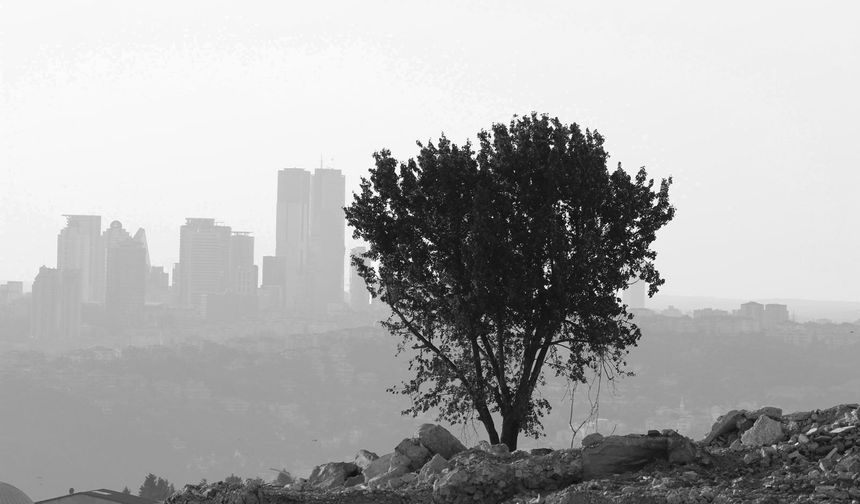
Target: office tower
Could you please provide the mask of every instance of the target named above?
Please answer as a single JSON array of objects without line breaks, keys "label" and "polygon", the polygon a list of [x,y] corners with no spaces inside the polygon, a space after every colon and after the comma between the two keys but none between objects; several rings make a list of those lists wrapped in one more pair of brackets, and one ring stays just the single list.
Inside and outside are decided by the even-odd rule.
[{"label": "office tower", "polygon": [[643,280],[636,278],[623,292],[623,301],[628,307],[628,309],[641,309],[645,307],[645,301],[647,288],[647,284]]},{"label": "office tower", "polygon": [[42,266],[33,283],[32,296],[30,334],[32,339],[40,339],[60,337],[71,338],[77,337],[80,333],[82,297],[82,275],[80,270],[59,270]]},{"label": "office tower", "polygon": [[[301,169],[292,168],[279,170],[278,175],[276,222],[276,255],[283,263],[283,277],[278,284],[282,289],[282,300],[286,308],[295,309],[307,301],[307,261],[310,218],[310,186],[311,176],[309,172]],[[269,280],[273,281],[272,274],[266,273]]]},{"label": "office tower", "polygon": [[344,277],[345,231],[346,223],[343,209],[345,202],[345,178],[339,170],[329,169],[317,169],[313,175],[311,185],[311,213],[309,260],[309,285],[315,311],[325,312],[333,305],[342,305],[344,297]]},{"label": "office tower", "polygon": [[[350,260],[350,273],[349,293],[350,307],[356,311],[363,311],[369,308],[370,304],[370,296],[364,279],[358,274],[358,270],[352,265]],[[357,257],[362,255],[368,250],[364,247],[356,247],[351,249],[350,254],[351,257]]]},{"label": "office tower", "polygon": [[141,323],[146,293],[148,270],[145,238],[140,241],[140,230],[134,239],[124,230],[118,221],[114,221],[106,234],[107,249],[105,311],[108,323],[113,327],[125,327]]},{"label": "office tower", "polygon": [[105,278],[105,264],[104,247],[101,235],[101,217],[92,215],[64,215],[67,219],[67,226],[58,234],[58,251],[57,268],[60,272],[75,270],[80,271],[80,287],[83,302],[100,303],[104,301]]},{"label": "office tower", "polygon": [[232,293],[243,295],[256,295],[258,283],[258,268],[254,263],[254,238],[248,232],[233,232],[230,241],[230,249],[229,280],[228,291]]},{"label": "office tower", "polygon": [[214,219],[205,218],[187,218],[180,231],[179,294],[178,304],[187,308],[201,308],[206,295],[224,293],[228,286],[228,275],[230,248],[231,228],[216,223]]},{"label": "office tower", "polygon": [[165,270],[163,266],[151,266],[148,274],[145,301],[147,303],[161,304],[167,302],[170,288],[169,281],[169,275]]}]

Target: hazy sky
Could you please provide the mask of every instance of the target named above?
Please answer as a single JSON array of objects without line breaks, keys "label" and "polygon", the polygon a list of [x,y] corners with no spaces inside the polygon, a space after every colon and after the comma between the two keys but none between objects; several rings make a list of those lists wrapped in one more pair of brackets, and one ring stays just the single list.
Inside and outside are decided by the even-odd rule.
[{"label": "hazy sky", "polygon": [[278,168],[330,166],[345,171],[350,193],[370,165],[372,152],[386,146],[401,158],[416,154],[415,140],[437,138],[442,131],[459,143],[492,124],[535,110],[603,132],[612,160],[632,171],[644,164],[653,176],[675,176],[672,194],[678,217],[658,236],[659,265],[667,280],[665,293],[748,298],[769,297],[858,300],[860,279],[860,151],[857,146],[860,118],[860,2],[573,2],[302,2],[148,1],[0,1],[0,280],[32,280],[40,265],[56,266],[56,236],[67,213],[101,213],[104,226],[116,218],[132,231],[146,228],[153,263],[168,266],[178,259],[178,232],[186,216],[211,217],[255,234],[257,256],[273,254],[276,175]]}]

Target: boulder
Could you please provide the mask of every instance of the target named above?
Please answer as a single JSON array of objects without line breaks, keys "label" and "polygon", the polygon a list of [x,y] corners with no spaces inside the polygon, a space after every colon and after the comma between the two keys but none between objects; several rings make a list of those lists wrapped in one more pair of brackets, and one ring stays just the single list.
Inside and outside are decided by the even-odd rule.
[{"label": "boulder", "polygon": [[579,450],[563,449],[539,456],[535,456],[515,461],[510,464],[514,471],[514,476],[519,486],[526,489],[539,491],[543,493],[567,487],[582,480],[582,467]]},{"label": "boulder", "polygon": [[438,454],[434,454],[432,458],[423,466],[418,474],[418,480],[422,482],[429,482],[434,480],[445,470],[450,468],[450,465],[445,458]]},{"label": "boulder", "polygon": [[465,446],[445,428],[439,425],[433,424],[424,424],[419,427],[418,434],[418,439],[421,444],[434,454],[438,454],[449,460],[456,454],[466,450]]},{"label": "boulder", "polygon": [[378,459],[380,457],[375,453],[367,450],[361,449],[356,455],[353,463],[359,467],[362,471],[366,469],[373,461]]},{"label": "boulder", "polygon": [[482,440],[474,447],[485,452],[501,457],[506,457],[510,455],[510,451],[507,445],[501,443],[499,444],[491,445],[487,440]]},{"label": "boulder", "polygon": [[515,480],[513,468],[502,459],[491,454],[477,449],[472,449],[460,453],[450,461],[452,465],[451,469],[439,476],[434,483],[433,490],[433,502],[439,504],[461,504],[481,502],[501,502],[515,494],[518,486]]},{"label": "boulder", "polygon": [[780,422],[772,419],[765,415],[761,415],[755,422],[753,426],[742,434],[741,441],[745,446],[756,447],[774,444],[784,440],[784,434],[782,426]]},{"label": "boulder", "polygon": [[383,488],[393,488],[400,486],[401,482],[400,478],[408,473],[409,473],[408,467],[401,465],[390,468],[390,470],[367,480],[366,484],[370,489]]},{"label": "boulder", "polygon": [[765,415],[775,420],[781,420],[782,416],[782,410],[783,409],[771,406],[766,406],[752,412],[747,413],[746,417],[753,421],[757,420],[760,416]]},{"label": "boulder", "polygon": [[606,476],[612,474],[618,474],[635,471],[656,460],[668,460],[668,438],[663,436],[626,435],[626,436],[608,436],[599,444],[582,449],[582,465],[584,479],[590,479]]},{"label": "boulder", "polygon": [[593,446],[603,441],[604,436],[599,433],[595,432],[588,435],[583,438],[581,444],[584,447]]},{"label": "boulder", "polygon": [[427,448],[423,446],[417,438],[410,439],[408,438],[400,442],[395,449],[395,453],[401,454],[409,459],[409,466],[411,471],[418,471],[432,457],[432,453]]},{"label": "boulder", "polygon": [[325,490],[343,486],[346,480],[351,477],[359,474],[359,468],[354,464],[346,462],[331,462],[315,467],[308,479],[308,485],[317,488]]},{"label": "boulder", "polygon": [[372,461],[368,467],[363,470],[365,482],[369,484],[372,479],[390,472],[397,472],[399,476],[409,471],[409,467],[411,460],[407,457],[396,452],[383,455],[377,459]]},{"label": "boulder", "polygon": [[724,415],[720,416],[713,425],[710,433],[705,438],[702,442],[706,445],[711,443],[718,437],[722,435],[727,434],[737,429],[737,421],[745,419],[743,410],[731,410]]},{"label": "boulder", "polygon": [[666,434],[667,444],[667,458],[670,463],[675,464],[689,464],[696,461],[696,448],[694,443],[689,439],[673,431]]}]

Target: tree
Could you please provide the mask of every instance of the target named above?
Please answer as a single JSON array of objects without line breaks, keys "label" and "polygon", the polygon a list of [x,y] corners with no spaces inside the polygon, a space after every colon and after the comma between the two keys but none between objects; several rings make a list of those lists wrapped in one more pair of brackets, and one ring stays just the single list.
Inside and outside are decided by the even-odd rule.
[{"label": "tree", "polygon": [[175,490],[174,486],[165,479],[160,477],[156,477],[153,473],[149,473],[140,487],[138,495],[145,498],[160,501],[167,499]]},{"label": "tree", "polygon": [[131,495],[131,493],[130,489],[126,486],[125,486],[122,491],[123,494]]},{"label": "tree", "polygon": [[[652,296],[664,282],[654,265],[656,253],[651,247],[657,231],[673,219],[674,209],[667,198],[671,179],[661,181],[658,189],[642,167],[633,178],[622,169],[608,170],[602,135],[534,113],[478,133],[479,149],[474,153],[470,141],[460,148],[443,135],[437,143],[420,144],[418,158],[399,163],[385,148],[374,154],[375,163],[345,212],[355,238],[368,242],[368,250],[351,261],[371,293],[389,306],[392,314],[383,325],[399,339],[398,352],[413,351],[408,364],[414,377],[388,390],[409,396],[412,404],[404,413],[416,415],[438,407],[438,419],[460,424],[476,417],[484,425],[491,443],[503,442],[513,451],[520,432],[536,437],[542,433],[540,418],[552,409],[548,401],[534,393],[545,381],[547,370],[576,382],[584,382],[589,369],[608,371],[614,376],[625,371],[625,354],[642,336],[617,293],[636,280],[647,282]],[[493,415],[501,416],[501,436]]]},{"label": "tree", "polygon": [[243,482],[242,478],[231,473],[231,475],[225,478],[223,482],[230,484],[242,484]]}]

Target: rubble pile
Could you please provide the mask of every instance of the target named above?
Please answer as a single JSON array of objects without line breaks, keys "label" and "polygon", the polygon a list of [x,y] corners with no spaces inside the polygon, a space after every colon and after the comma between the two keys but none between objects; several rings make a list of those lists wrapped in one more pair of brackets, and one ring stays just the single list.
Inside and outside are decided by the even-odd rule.
[{"label": "rubble pile", "polygon": [[784,414],[779,408],[767,407],[752,411],[733,410],[720,417],[703,440],[695,442],[671,430],[653,431],[640,435],[612,436],[588,435],[579,449],[516,451],[511,454],[505,445],[491,445],[485,441],[469,449],[440,425],[423,424],[414,437],[404,439],[391,452],[381,455],[361,449],[351,461],[330,462],[316,467],[308,477],[281,488],[270,485],[189,485],[169,499],[168,504],[287,504],[301,502],[336,504],[369,502],[447,504],[475,503],[540,504],[612,503],[616,502],[690,504],[753,502],[757,504],[831,502],[860,504],[860,411],[855,403],[822,410]]}]

